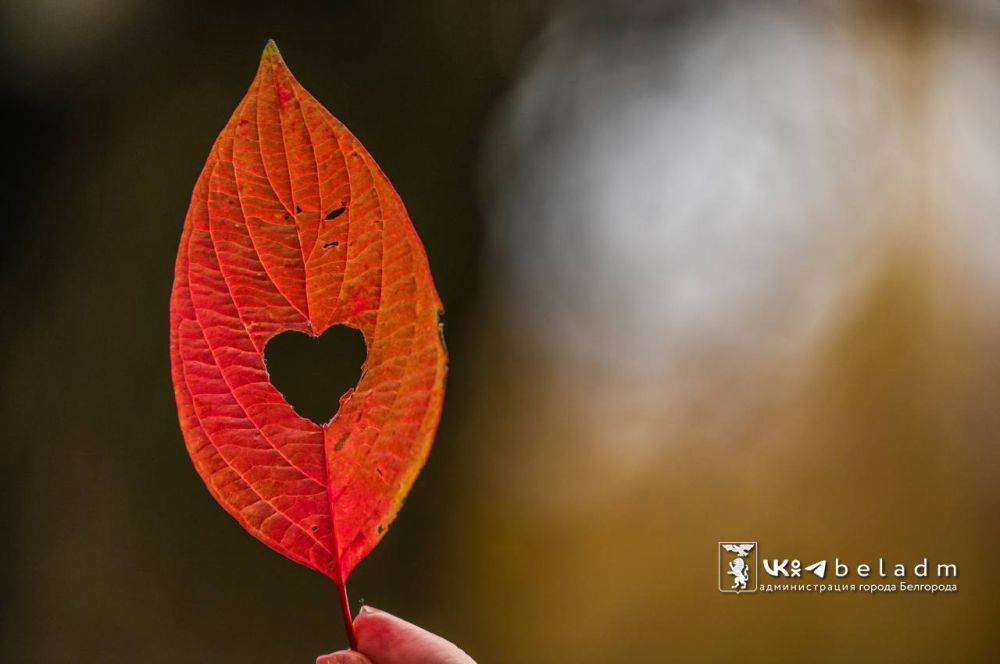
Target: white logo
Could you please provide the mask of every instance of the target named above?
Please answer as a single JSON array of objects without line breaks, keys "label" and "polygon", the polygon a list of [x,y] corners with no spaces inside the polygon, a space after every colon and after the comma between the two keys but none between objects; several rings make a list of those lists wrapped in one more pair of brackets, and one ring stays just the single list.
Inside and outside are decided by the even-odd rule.
[{"label": "white logo", "polygon": [[757,588],[757,542],[719,542],[719,588],[720,592],[736,593],[755,592]]},{"label": "white logo", "polygon": [[[895,593],[953,593],[958,591],[958,563],[945,561],[933,563],[927,556],[916,563],[896,562],[888,561],[882,556],[862,562],[843,561],[838,557],[810,561],[797,558],[763,558],[764,583],[757,584],[757,543],[719,542],[719,590],[734,593],[758,591],[764,594],[792,592],[797,593],[859,593],[872,594]],[[752,552],[753,562],[749,559]]]},{"label": "white logo", "polygon": [[[774,577],[801,577],[803,569],[801,560],[795,559],[780,559],[763,559],[764,570],[767,575]],[[827,566],[827,560],[821,560],[804,567],[804,571],[812,573],[821,579],[825,578]]]},{"label": "white logo", "polygon": [[821,579],[825,578],[827,564],[826,560],[822,560],[805,567],[805,570],[813,573]]}]

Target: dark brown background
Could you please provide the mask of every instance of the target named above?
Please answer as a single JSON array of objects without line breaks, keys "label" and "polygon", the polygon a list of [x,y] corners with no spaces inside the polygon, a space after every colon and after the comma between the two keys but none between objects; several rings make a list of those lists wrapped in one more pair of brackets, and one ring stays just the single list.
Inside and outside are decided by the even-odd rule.
[{"label": "dark brown background", "polygon": [[[987,120],[977,126],[944,112],[943,146],[970,131],[975,145],[1000,147],[993,97],[1000,58],[996,16],[934,2],[838,3],[384,2],[50,3],[19,0],[4,7],[2,94],[7,174],[0,180],[5,216],[2,251],[2,548],[0,657],[17,662],[305,662],[344,645],[332,586],[254,541],[216,505],[189,464],[176,419],[167,363],[168,303],[176,246],[193,183],[217,133],[245,91],[266,38],[274,38],[298,79],[364,142],[401,194],[424,242],[445,308],[451,369],[441,429],[431,458],[388,536],[351,579],[352,597],[410,619],[459,643],[481,662],[732,661],[989,661],[998,651],[996,587],[1000,376],[1000,299],[992,273],[976,271],[964,252],[992,247],[1000,211],[963,190],[972,210],[998,211],[982,229],[925,199],[942,161],[931,151],[890,155],[876,171],[926,173],[892,191],[873,187],[893,225],[891,234],[862,229],[824,281],[851,293],[828,302],[803,293],[826,314],[795,354],[761,358],[746,348],[785,344],[781,325],[753,327],[798,311],[790,294],[748,300],[709,326],[729,334],[722,342],[676,325],[663,335],[664,356],[690,336],[702,345],[659,374],[631,373],[612,354],[632,348],[626,300],[648,305],[629,289],[603,297],[594,262],[608,252],[628,266],[630,249],[588,237],[591,210],[580,211],[581,229],[554,243],[536,201],[553,189],[554,210],[578,204],[571,192],[601,190],[604,180],[580,180],[580,189],[551,187],[578,165],[545,152],[631,122],[630,115],[586,116],[611,96],[685,95],[673,76],[641,73],[665,62],[680,79],[708,44],[721,49],[720,87],[744,46],[768,45],[771,23],[811,44],[829,38],[867,63],[892,99],[881,106],[860,92],[815,106],[836,109],[834,129],[817,121],[815,135],[860,127],[876,138],[902,126],[904,145],[922,149],[941,84],[960,83]],[[934,596],[722,596],[716,589],[716,541],[757,538],[765,555],[958,562],[961,592]],[[269,356],[277,382],[304,412],[327,417],[356,372],[360,350],[347,339],[324,339],[322,347],[283,339]],[[873,207],[872,194],[852,180],[837,189],[836,222],[830,236],[777,253],[793,263],[782,283],[799,284]],[[775,120],[767,80],[801,60],[778,46],[774,60],[739,95],[769,137],[813,125],[808,103]],[[783,138],[758,164],[802,162],[861,174],[874,160],[863,132],[860,148],[830,157]],[[544,269],[575,276],[554,296],[562,308],[536,310],[552,285],[508,258],[536,256]],[[936,66],[941,51],[976,44],[972,83]],[[731,214],[729,192],[714,175],[697,181],[720,220]],[[613,199],[605,238],[628,234],[632,210]],[[630,193],[624,202],[671,199],[666,186]],[[664,110],[664,135],[698,156]],[[762,219],[780,215],[784,200],[765,197]],[[573,346],[590,325],[607,344]],[[594,84],[573,61],[610,70]],[[704,238],[705,265],[726,236]],[[539,86],[539,63],[547,63],[554,78]],[[790,190],[812,195],[805,175]],[[576,270],[558,272],[560,251]],[[760,242],[783,248],[780,231]],[[701,218],[681,238],[703,234]],[[735,279],[754,281],[755,267]]]}]

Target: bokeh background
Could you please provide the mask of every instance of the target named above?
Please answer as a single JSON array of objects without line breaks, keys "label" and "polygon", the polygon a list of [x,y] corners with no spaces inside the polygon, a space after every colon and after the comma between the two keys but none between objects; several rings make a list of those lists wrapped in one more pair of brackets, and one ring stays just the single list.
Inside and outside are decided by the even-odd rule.
[{"label": "bokeh background", "polygon": [[[458,642],[480,662],[847,661],[997,661],[1000,443],[1000,4],[993,2],[655,2],[651,1],[199,2],[4,0],[0,14],[4,143],[0,418],[3,423],[0,584],[0,659],[13,662],[305,662],[344,645],[333,587],[249,538],[210,498],[188,460],[178,428],[167,366],[168,302],[176,247],[192,187],[214,138],[248,86],[265,40],[273,36],[299,80],[364,142],[400,191],[426,247],[445,308],[452,372],[436,450],[387,538],[351,577],[352,598],[396,613]],[[952,595],[721,595],[716,588],[717,540],[760,540],[762,555],[958,562],[961,591]],[[318,343],[280,337],[267,352],[274,379],[301,412],[325,419],[356,375],[363,350],[354,337],[334,334]]]}]

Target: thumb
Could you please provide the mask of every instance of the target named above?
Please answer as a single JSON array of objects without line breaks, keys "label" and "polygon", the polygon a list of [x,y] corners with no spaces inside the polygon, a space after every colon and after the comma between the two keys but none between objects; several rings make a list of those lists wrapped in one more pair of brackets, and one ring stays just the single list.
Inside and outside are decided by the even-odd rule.
[{"label": "thumb", "polygon": [[[366,606],[361,609],[354,623],[358,638],[358,650],[376,664],[475,664],[474,660],[458,647],[446,640],[421,628],[385,612]],[[330,662],[342,662],[346,664],[356,664],[351,660],[326,660]],[[364,660],[357,660],[358,664]]]}]

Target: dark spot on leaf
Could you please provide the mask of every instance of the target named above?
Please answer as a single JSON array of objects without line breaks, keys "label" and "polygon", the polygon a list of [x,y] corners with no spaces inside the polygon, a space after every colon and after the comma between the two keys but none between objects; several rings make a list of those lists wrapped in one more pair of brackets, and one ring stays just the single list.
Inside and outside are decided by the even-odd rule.
[{"label": "dark spot on leaf", "polygon": [[381,468],[377,467],[376,466],[376,471],[380,478],[384,476],[382,471]]},{"label": "dark spot on leaf", "polygon": [[326,215],[325,220],[331,220],[335,219],[341,215],[346,211],[346,208],[342,206],[332,210]]},{"label": "dark spot on leaf", "polygon": [[298,205],[296,205],[295,208],[295,212],[296,214],[300,214],[302,211],[301,207]]},{"label": "dark spot on leaf", "polygon": [[385,531],[385,527],[381,524],[379,524],[377,528],[377,532],[380,534],[384,532]]},{"label": "dark spot on leaf", "polygon": [[314,525],[310,527],[312,532],[316,532],[318,529],[318,525]]},{"label": "dark spot on leaf", "polygon": [[333,242],[328,242],[323,245],[324,250],[325,249],[339,246],[340,242],[338,241],[331,241]]},{"label": "dark spot on leaf", "polygon": [[341,437],[336,443],[334,447],[335,451],[340,451],[343,447],[349,437],[349,433],[344,433]]},{"label": "dark spot on leaf", "polygon": [[283,216],[283,217],[285,220],[289,220],[290,219],[290,215],[287,213],[286,212]]}]

